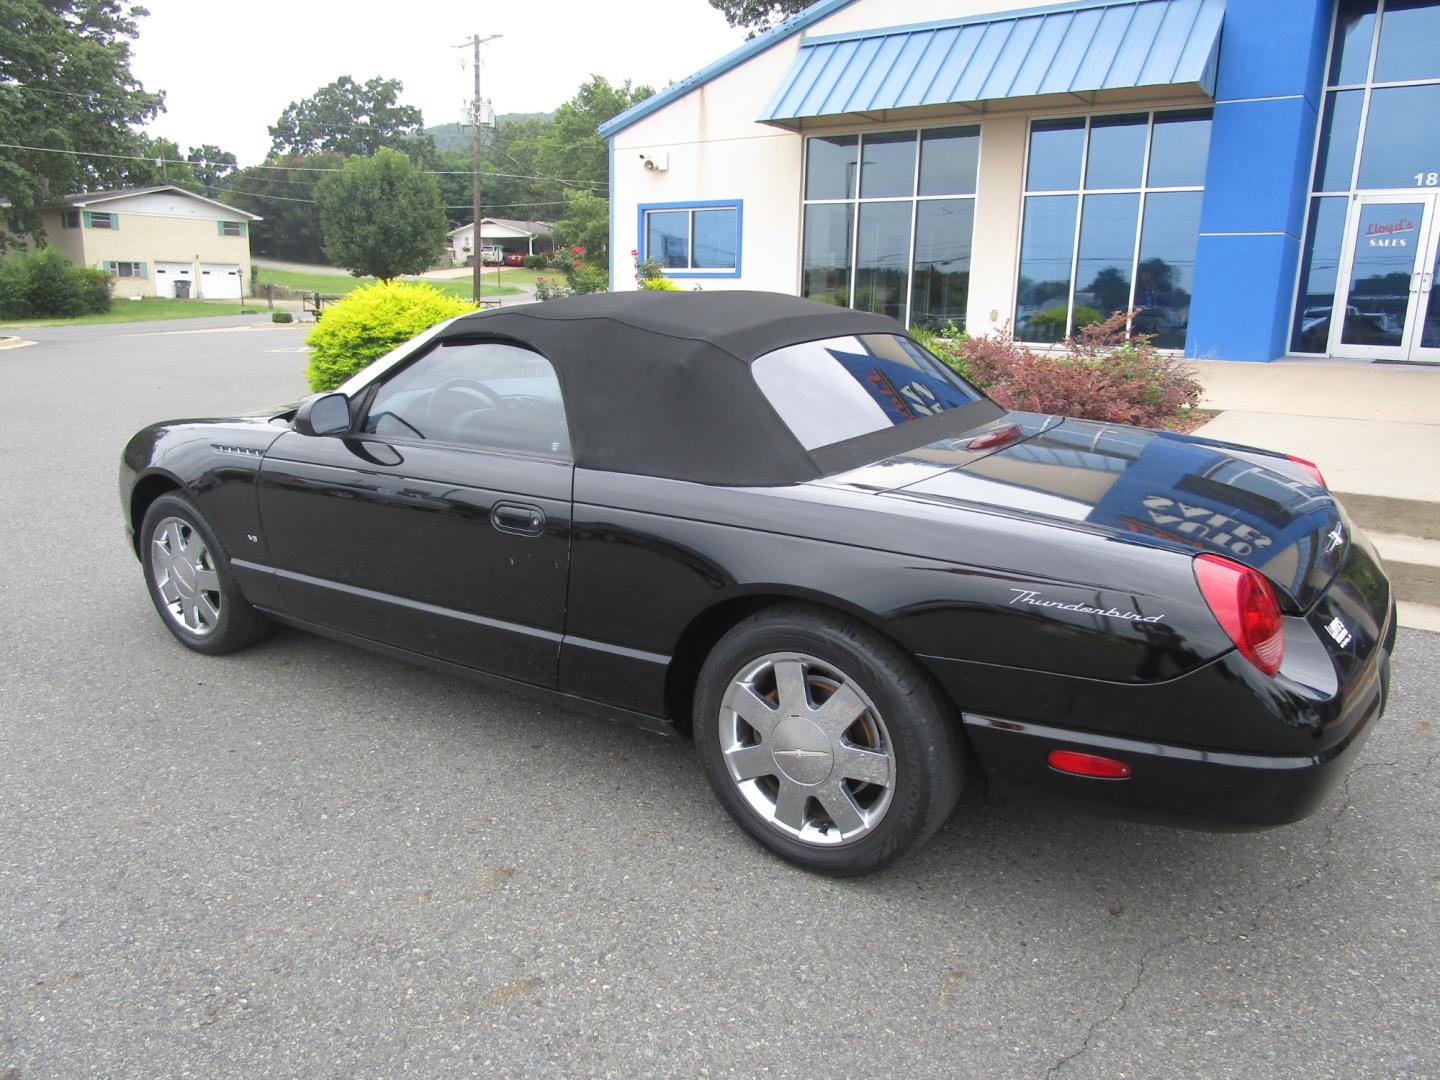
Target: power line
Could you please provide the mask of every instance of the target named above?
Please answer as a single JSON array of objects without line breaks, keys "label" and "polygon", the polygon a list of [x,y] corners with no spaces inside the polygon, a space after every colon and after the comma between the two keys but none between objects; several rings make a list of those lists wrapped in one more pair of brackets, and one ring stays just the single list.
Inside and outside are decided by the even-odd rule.
[{"label": "power line", "polygon": [[[112,101],[128,105],[130,99],[118,97],[113,95],[97,92],[80,92],[59,90],[39,87],[15,81],[9,82],[0,82],[0,89],[12,88],[25,90],[34,93],[38,93],[82,99],[94,99]],[[139,90],[138,93],[146,93],[156,97],[164,97],[163,92],[151,92]]]},{"label": "power line", "polygon": [[[226,189],[225,194],[235,195],[254,198],[310,204],[316,204],[317,200],[294,197],[243,191],[232,189]],[[511,209],[543,206],[566,205],[565,200],[551,200],[547,201],[528,202],[511,204],[486,204],[490,209]],[[469,204],[444,206],[445,210],[473,209]]]},{"label": "power line", "polygon": [[[328,173],[341,171],[340,167],[317,167],[274,165],[241,166],[236,164],[165,158],[151,155],[130,155],[0,143],[0,148],[50,153],[57,153],[80,157],[92,157],[194,166],[203,165],[240,172],[255,169]],[[484,176],[548,181],[574,186],[608,187],[608,181],[591,181],[569,180],[538,174],[518,174],[486,170]],[[428,175],[472,175],[471,170],[421,170]]]}]

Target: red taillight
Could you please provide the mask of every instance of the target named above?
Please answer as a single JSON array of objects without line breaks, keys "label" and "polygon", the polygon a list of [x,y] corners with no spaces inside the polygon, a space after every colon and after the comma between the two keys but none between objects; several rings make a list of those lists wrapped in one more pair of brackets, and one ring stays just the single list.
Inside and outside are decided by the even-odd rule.
[{"label": "red taillight", "polygon": [[1086,753],[1057,749],[1049,752],[1047,759],[1049,766],[1059,771],[1069,774],[1102,779],[1128,779],[1132,774],[1131,766],[1119,760]]},{"label": "red taillight", "polygon": [[1284,652],[1284,625],[1278,602],[1270,583],[1256,571],[1217,555],[1201,554],[1194,559],[1194,573],[1203,596],[1220,625],[1241,653],[1267,675],[1274,675],[1281,665]]},{"label": "red taillight", "polygon": [[1316,464],[1305,459],[1292,455],[1286,455],[1288,460],[1304,469],[1314,480],[1320,487],[1328,490],[1328,486],[1321,472]]}]

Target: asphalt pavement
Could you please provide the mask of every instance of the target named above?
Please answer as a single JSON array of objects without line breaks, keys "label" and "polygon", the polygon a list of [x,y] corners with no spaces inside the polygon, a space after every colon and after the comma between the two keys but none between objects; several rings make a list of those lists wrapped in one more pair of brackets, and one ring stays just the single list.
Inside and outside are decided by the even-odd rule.
[{"label": "asphalt pavement", "polygon": [[1307,822],[1258,834],[1216,835],[1066,816],[1012,804],[969,802],[928,848],[881,875],[844,883],[804,874],[767,856],[730,824],[707,790],[688,743],[607,724],[287,630],[248,652],[216,660],[184,651],[159,624],[122,535],[114,468],[127,435],[152,419],[250,411],[303,393],[303,330],[241,320],[26,331],[39,345],[0,352],[0,1066],[0,1078],[341,1076],[654,1077],[1416,1077],[1440,1075],[1440,730],[1440,636],[1412,630],[1400,638],[1391,705],[1343,787]]}]

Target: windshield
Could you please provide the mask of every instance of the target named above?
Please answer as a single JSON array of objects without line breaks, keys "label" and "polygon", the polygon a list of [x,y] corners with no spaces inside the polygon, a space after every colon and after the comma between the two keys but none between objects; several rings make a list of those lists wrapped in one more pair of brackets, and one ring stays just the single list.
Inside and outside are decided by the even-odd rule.
[{"label": "windshield", "polygon": [[943,363],[910,340],[899,335],[878,334],[830,338],[786,347],[759,357],[752,365],[753,375],[762,392],[806,450],[814,450],[978,402],[984,396]]}]

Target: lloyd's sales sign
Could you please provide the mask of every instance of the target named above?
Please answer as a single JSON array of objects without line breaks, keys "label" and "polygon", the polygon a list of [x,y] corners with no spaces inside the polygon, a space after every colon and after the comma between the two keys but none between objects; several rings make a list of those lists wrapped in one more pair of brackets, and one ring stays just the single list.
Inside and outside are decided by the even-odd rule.
[{"label": "lloyd's sales sign", "polygon": [[1411,218],[1402,215],[1390,222],[1369,222],[1366,227],[1365,238],[1369,247],[1388,247],[1401,248],[1408,247],[1409,234],[1413,234],[1416,228],[1415,223]]}]

